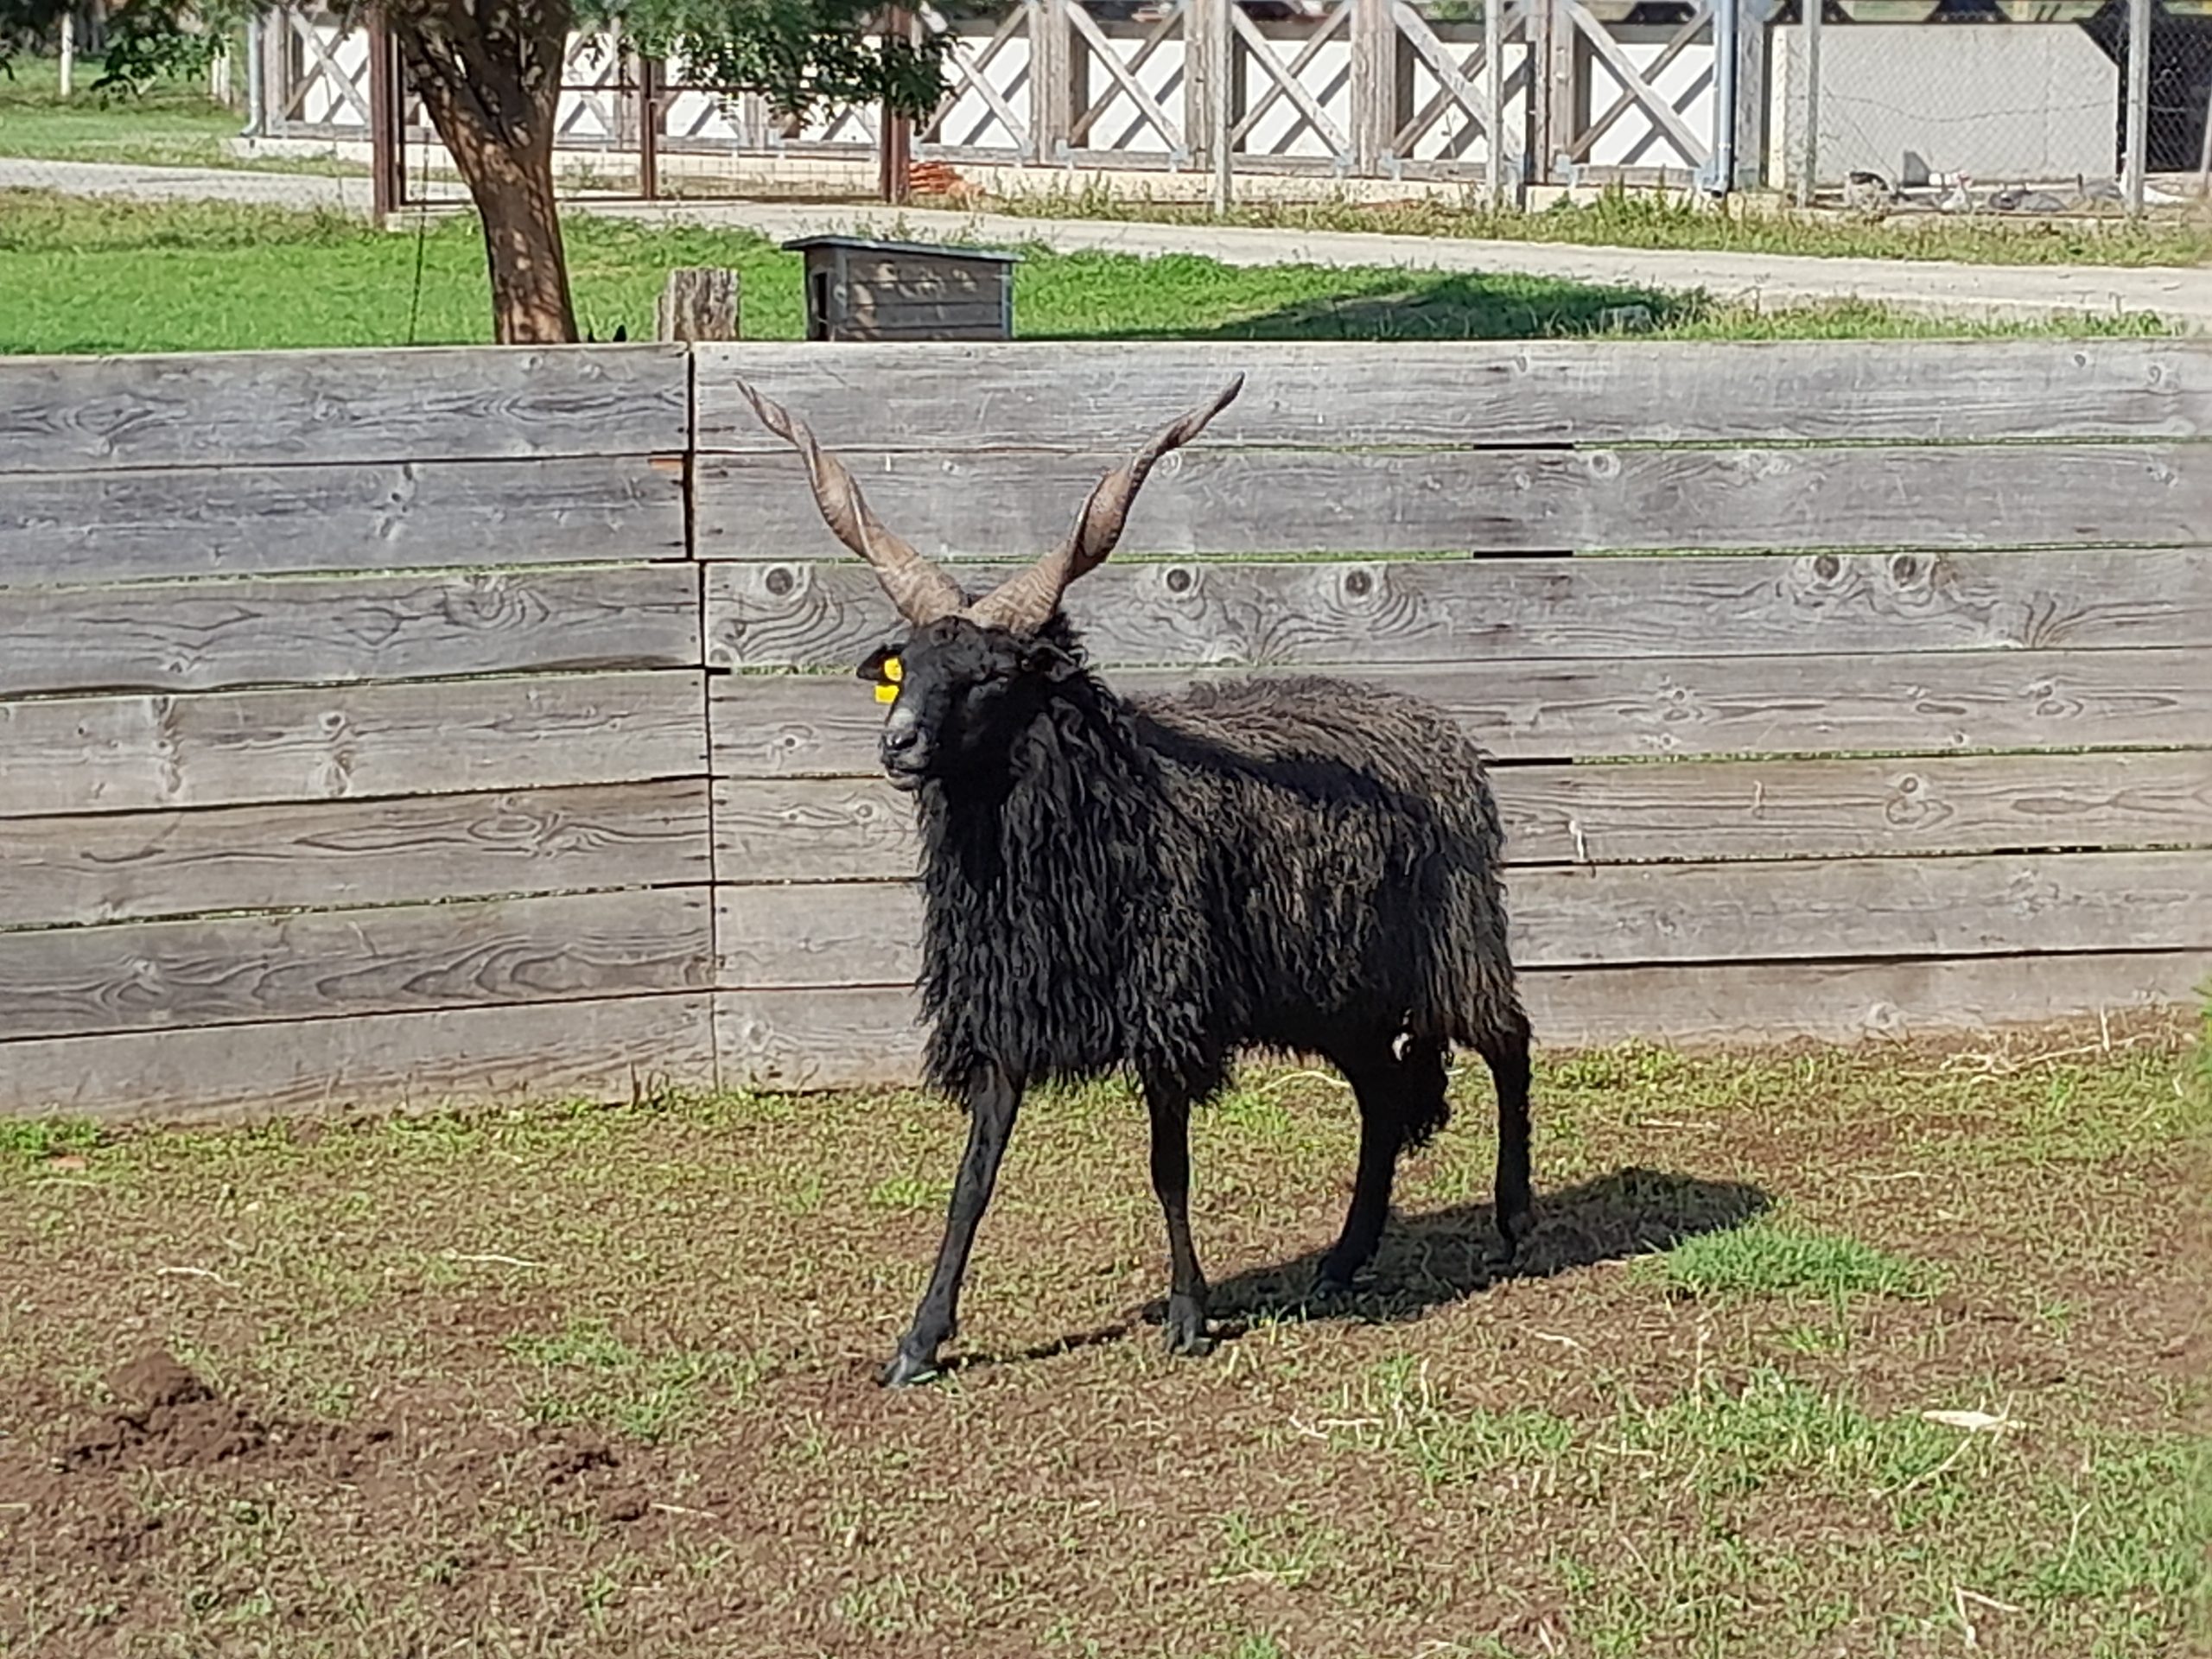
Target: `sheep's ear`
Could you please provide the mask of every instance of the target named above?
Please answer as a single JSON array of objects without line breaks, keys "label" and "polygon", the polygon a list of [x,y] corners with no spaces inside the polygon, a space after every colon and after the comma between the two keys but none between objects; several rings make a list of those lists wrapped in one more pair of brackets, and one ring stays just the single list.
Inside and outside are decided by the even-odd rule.
[{"label": "sheep's ear", "polygon": [[1046,640],[1031,639],[1022,643],[1021,665],[1024,672],[1040,675],[1052,681],[1063,680],[1077,670],[1075,659],[1058,646]]},{"label": "sheep's ear", "polygon": [[891,683],[896,671],[889,666],[897,661],[898,647],[894,645],[883,645],[873,652],[855,670],[856,677],[880,684]]}]

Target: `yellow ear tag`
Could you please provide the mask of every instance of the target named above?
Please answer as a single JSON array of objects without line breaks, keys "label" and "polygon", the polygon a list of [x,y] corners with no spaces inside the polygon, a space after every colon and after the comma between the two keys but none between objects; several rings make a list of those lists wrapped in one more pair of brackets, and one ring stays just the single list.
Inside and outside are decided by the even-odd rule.
[{"label": "yellow ear tag", "polygon": [[899,683],[901,678],[901,664],[896,657],[886,658],[880,670],[884,678],[874,686],[874,697],[879,702],[888,703],[894,702],[899,693]]}]

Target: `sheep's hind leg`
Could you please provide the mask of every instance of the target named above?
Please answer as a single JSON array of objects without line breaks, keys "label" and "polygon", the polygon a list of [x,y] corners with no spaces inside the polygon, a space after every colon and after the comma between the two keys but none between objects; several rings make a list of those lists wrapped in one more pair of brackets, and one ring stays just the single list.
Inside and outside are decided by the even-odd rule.
[{"label": "sheep's hind leg", "polygon": [[1529,1229],[1533,1206],[1530,1167],[1530,1030],[1526,1018],[1516,1009],[1477,1046],[1492,1075],[1498,1101],[1498,1145],[1494,1192],[1496,1227],[1509,1262]]},{"label": "sheep's hind leg", "polygon": [[964,1272],[977,1230],[991,1195],[1022,1095],[1022,1084],[1000,1071],[981,1073],[970,1084],[968,1104],[969,1121],[969,1140],[949,1205],[946,1227],[932,1274],[912,1324],[880,1379],[886,1386],[902,1387],[927,1380],[937,1373],[938,1348],[957,1333],[957,1303]]},{"label": "sheep's hind leg", "polygon": [[1151,1122],[1150,1175],[1165,1220],[1170,1251],[1171,1284],[1166,1306],[1165,1339],[1170,1352],[1190,1357],[1210,1352],[1206,1315],[1208,1287],[1196,1255],[1188,1217],[1190,1099],[1185,1092],[1173,1086],[1147,1082],[1144,1087]]},{"label": "sheep's hind leg", "polygon": [[1443,1046],[1418,1039],[1409,1045],[1402,1059],[1395,1057],[1388,1042],[1363,1046],[1361,1050],[1332,1057],[1353,1087],[1361,1116],[1361,1139],[1354,1193],[1342,1232],[1318,1272],[1313,1294],[1324,1300],[1348,1294],[1356,1277],[1374,1257],[1387,1223],[1397,1161],[1410,1134],[1421,1126],[1441,1123],[1446,1077]]}]

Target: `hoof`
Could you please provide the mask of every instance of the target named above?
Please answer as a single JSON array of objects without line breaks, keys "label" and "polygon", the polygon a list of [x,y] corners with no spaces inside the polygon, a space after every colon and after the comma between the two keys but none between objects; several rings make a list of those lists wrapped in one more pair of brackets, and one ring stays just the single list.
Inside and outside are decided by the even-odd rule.
[{"label": "hoof", "polygon": [[1501,1213],[1497,1222],[1496,1230],[1499,1248],[1496,1259],[1509,1264],[1516,1258],[1521,1241],[1531,1231],[1532,1217],[1529,1209],[1523,1208],[1510,1213]]},{"label": "hoof", "polygon": [[1351,1279],[1325,1269],[1316,1276],[1311,1287],[1310,1300],[1320,1302],[1332,1302],[1351,1297],[1354,1291]]},{"label": "hoof", "polygon": [[1196,1306],[1187,1303],[1178,1305],[1172,1300],[1164,1324],[1164,1345],[1171,1355],[1192,1357],[1204,1357],[1211,1351],[1214,1344],[1206,1332],[1206,1321],[1204,1313]]},{"label": "hoof", "polygon": [[902,1389],[918,1385],[935,1380],[940,1373],[935,1359],[918,1357],[902,1350],[885,1368],[880,1377],[880,1386],[891,1389]]}]

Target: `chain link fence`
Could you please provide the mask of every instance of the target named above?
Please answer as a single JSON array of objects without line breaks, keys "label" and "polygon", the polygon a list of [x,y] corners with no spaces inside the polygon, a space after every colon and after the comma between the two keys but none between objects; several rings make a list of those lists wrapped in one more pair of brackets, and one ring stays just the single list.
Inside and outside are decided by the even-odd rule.
[{"label": "chain link fence", "polygon": [[2212,0],[1795,0],[1776,25],[1773,44],[1777,179],[1800,203],[1880,211],[2035,215],[2108,213],[2175,207],[2204,194],[2212,159]]}]

